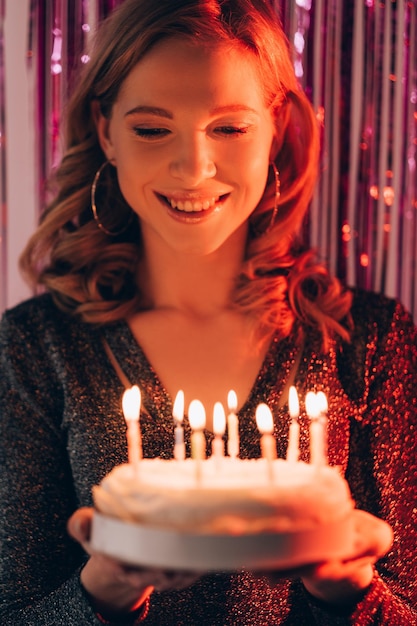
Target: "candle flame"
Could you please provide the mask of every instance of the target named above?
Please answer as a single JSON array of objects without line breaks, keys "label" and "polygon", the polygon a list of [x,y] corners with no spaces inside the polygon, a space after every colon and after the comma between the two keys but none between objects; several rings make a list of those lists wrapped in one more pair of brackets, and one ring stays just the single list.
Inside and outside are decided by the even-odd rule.
[{"label": "candle flame", "polygon": [[274,425],[273,422],[273,417],[270,409],[264,402],[258,405],[256,412],[256,421],[258,429],[261,434],[272,434]]},{"label": "candle flame", "polygon": [[126,421],[139,421],[141,401],[141,393],[139,388],[136,384],[129,389],[126,390],[123,395],[122,402],[123,413]]},{"label": "candle flame", "polygon": [[204,429],[206,422],[206,416],[204,407],[201,401],[197,400],[193,400],[190,404],[188,414],[191,428],[194,430],[200,430]]},{"label": "candle flame", "polygon": [[297,392],[295,386],[291,385],[289,391],[289,413],[291,417],[291,418],[295,419],[299,417],[299,400]]},{"label": "candle flame", "polygon": [[182,423],[184,416],[184,393],[181,389],[177,393],[174,403],[173,408],[173,416],[176,421],[180,423]]},{"label": "candle flame", "polygon": [[328,404],[326,396],[323,391],[319,391],[316,395],[318,406],[318,410],[320,414],[326,414],[328,410]]},{"label": "candle flame", "polygon": [[230,390],[228,393],[227,401],[228,405],[228,408],[230,412],[235,412],[237,409],[238,404],[237,397],[237,396],[234,390]]},{"label": "candle flame", "polygon": [[316,395],[313,391],[309,391],[306,395],[305,402],[307,415],[312,419],[319,417],[320,409],[319,402]]},{"label": "candle flame", "polygon": [[213,413],[213,430],[215,435],[221,436],[224,434],[226,426],[226,418],[224,408],[221,402],[216,402],[214,406]]}]

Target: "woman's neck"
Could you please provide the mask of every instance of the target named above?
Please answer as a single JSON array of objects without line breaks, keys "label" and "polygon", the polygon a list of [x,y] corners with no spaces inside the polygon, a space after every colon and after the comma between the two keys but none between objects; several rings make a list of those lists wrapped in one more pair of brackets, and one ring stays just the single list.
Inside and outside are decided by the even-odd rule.
[{"label": "woman's neck", "polygon": [[209,255],[200,255],[184,254],[172,249],[153,237],[145,239],[145,257],[141,269],[141,282],[151,308],[156,309],[174,309],[194,317],[212,317],[230,308],[232,292],[234,288],[236,278],[240,271],[246,243],[246,232],[242,229],[237,232],[219,249]]}]

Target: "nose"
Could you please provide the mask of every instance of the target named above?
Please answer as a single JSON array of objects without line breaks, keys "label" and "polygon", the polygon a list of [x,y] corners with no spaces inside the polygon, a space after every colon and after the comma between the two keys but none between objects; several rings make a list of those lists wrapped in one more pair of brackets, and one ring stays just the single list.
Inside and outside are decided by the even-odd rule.
[{"label": "nose", "polygon": [[208,140],[206,136],[196,136],[181,139],[177,144],[175,154],[170,164],[170,171],[172,176],[182,182],[186,187],[195,187],[202,182],[215,176],[216,172],[216,167]]}]

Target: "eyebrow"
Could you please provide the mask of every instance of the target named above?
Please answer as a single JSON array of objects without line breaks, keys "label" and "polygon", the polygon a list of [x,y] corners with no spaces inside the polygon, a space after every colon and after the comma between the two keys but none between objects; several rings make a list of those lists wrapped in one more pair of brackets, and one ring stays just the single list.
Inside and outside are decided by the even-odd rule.
[{"label": "eyebrow", "polygon": [[160,117],[164,117],[169,119],[173,119],[173,114],[167,110],[159,107],[140,105],[132,109],[125,113],[125,117],[136,114],[141,113],[155,115]]},{"label": "eyebrow", "polygon": [[[173,114],[169,111],[163,108],[153,106],[139,105],[125,113],[125,117],[137,114],[148,114],[166,118],[169,119],[173,119]],[[220,106],[216,107],[210,111],[210,115],[215,115],[232,112],[249,112],[258,114],[257,110],[242,104],[232,104],[230,105]]]}]

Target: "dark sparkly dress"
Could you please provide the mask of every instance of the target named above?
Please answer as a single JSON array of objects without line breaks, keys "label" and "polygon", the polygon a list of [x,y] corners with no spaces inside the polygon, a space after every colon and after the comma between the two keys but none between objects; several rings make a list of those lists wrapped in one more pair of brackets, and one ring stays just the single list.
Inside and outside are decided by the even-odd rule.
[{"label": "dark sparkly dress", "polygon": [[[103,349],[103,334],[131,382],[140,384],[147,413],[141,417],[144,456],[170,458],[173,448],[172,402],[123,321],[100,329],[77,321],[58,311],[47,294],[30,300],[6,313],[0,327],[0,624],[7,626],[92,626],[100,624],[80,586],[79,574],[86,557],[66,533],[66,521],[77,507],[91,505],[91,488],[116,464],[127,461],[125,424],[121,411],[122,385]],[[152,594],[150,612],[143,624],[163,626],[383,625],[410,626],[417,624],[416,488],[417,484],[416,430],[417,422],[417,334],[410,317],[398,303],[379,296],[357,293],[353,308],[355,331],[350,345],[334,344],[328,356],[320,353],[320,336],[309,330],[295,381],[301,398],[315,386],[324,390],[329,400],[329,462],[343,467],[358,507],[388,520],[395,532],[394,549],[378,563],[378,572],[359,605],[335,612],[311,598],[299,581],[284,581],[274,588],[244,572],[231,575],[207,575],[187,591]],[[281,408],[280,397],[296,355],[295,341],[291,338],[273,342],[249,397],[239,414],[242,457],[260,456],[259,437],[254,418],[256,404],[267,401],[274,413],[279,455],[285,455],[289,422],[287,408]],[[308,461],[307,421],[301,417],[301,456]],[[185,421],[188,446],[190,429]]]}]

